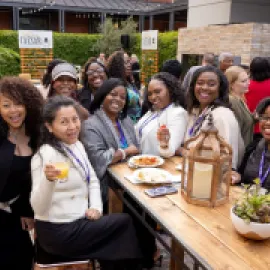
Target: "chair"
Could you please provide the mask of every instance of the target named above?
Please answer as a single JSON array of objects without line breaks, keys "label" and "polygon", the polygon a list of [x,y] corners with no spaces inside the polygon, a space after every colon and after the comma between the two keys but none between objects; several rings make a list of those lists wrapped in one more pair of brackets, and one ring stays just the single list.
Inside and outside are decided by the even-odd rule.
[{"label": "chair", "polygon": [[72,270],[70,269],[77,270],[96,270],[95,264],[95,260],[82,260],[74,258],[69,258],[57,255],[51,254],[47,252],[39,245],[38,241],[36,241],[35,246],[35,256],[36,261],[35,265],[34,270],[44,270],[42,269],[51,270]]}]

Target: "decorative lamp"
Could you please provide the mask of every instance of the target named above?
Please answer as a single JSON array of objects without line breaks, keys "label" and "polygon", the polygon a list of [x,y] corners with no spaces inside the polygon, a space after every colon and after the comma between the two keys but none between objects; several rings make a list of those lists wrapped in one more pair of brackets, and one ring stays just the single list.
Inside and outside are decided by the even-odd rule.
[{"label": "decorative lamp", "polygon": [[181,194],[189,204],[190,203],[203,206],[214,207],[228,202],[231,177],[232,159],[232,149],[228,143],[223,138],[218,135],[218,130],[214,127],[212,114],[210,113],[208,120],[208,127],[202,130],[197,136],[193,137],[185,142],[184,147],[183,163],[181,187]]}]

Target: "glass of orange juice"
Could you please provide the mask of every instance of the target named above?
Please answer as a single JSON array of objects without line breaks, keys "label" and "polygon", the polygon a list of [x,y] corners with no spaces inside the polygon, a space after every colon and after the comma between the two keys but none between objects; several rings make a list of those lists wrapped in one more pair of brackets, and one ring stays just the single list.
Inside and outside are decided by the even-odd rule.
[{"label": "glass of orange juice", "polygon": [[59,175],[58,174],[58,179],[62,182],[68,181],[67,180],[67,179],[69,171],[69,163],[67,162],[53,162],[52,165],[57,169],[61,171]]}]

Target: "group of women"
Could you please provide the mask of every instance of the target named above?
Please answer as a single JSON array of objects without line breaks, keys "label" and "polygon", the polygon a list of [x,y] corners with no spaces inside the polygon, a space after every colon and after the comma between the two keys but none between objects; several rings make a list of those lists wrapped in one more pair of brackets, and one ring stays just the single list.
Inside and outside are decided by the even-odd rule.
[{"label": "group of women", "polygon": [[[38,244],[48,253],[81,260],[94,258],[100,261],[102,269],[141,269],[141,262],[147,269],[151,268],[160,257],[155,240],[133,215],[126,208],[122,214],[107,215],[108,203],[108,188],[113,185],[107,172],[108,166],[125,160],[129,157],[141,153],[158,155],[166,158],[182,153],[182,145],[185,140],[198,134],[203,127],[207,126],[210,115],[219,133],[233,148],[233,183],[242,181],[251,183],[253,179],[259,176],[264,187],[270,188],[269,164],[270,134],[270,98],[263,100],[256,110],[263,139],[244,150],[252,140],[254,119],[245,102],[248,78],[244,70],[233,67],[227,70],[225,75],[219,70],[209,65],[196,70],[186,97],[178,81],[172,74],[164,72],[158,73],[151,78],[146,93],[148,111],[141,117],[140,93],[133,83],[128,55],[120,51],[115,53],[109,58],[107,67],[94,59],[90,59],[85,67],[83,89],[77,91],[76,72],[72,65],[63,61],[56,61],[49,66],[50,70],[47,76],[48,96],[45,102],[37,89],[29,83],[19,78],[7,77],[0,80],[0,153],[1,157],[0,162],[0,221],[1,227],[0,266],[7,266],[11,269],[31,269],[33,254],[33,250],[28,231],[35,227]],[[59,179],[60,170],[54,164],[58,162],[69,163],[69,171],[64,182]],[[140,208],[128,195],[127,198],[136,208]],[[148,217],[154,229],[157,225]]]}]

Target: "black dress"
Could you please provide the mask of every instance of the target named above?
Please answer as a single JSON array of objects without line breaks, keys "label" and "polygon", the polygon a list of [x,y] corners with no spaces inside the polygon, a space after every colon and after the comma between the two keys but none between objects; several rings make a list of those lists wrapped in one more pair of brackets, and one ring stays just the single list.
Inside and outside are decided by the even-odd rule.
[{"label": "black dress", "polygon": [[[31,185],[30,168],[31,156],[24,157],[16,156],[13,151],[13,157],[9,168],[8,163],[9,159],[6,159],[7,163],[6,164],[9,169],[9,174],[7,178],[2,177],[5,173],[5,169],[0,165],[1,185],[2,189],[0,191],[0,202],[7,202],[19,196],[17,200],[10,206],[11,210],[11,213],[1,209],[0,210],[0,269],[10,269],[14,270],[21,269],[29,270],[32,269],[33,259],[33,246],[28,231],[22,230],[21,217],[34,217],[29,202],[29,190]],[[4,144],[10,144],[12,150],[13,145],[9,142],[5,140]],[[1,158],[5,159],[4,153],[0,151]],[[1,165],[3,165],[3,161],[2,159]],[[4,179],[6,183],[3,183]]]}]

